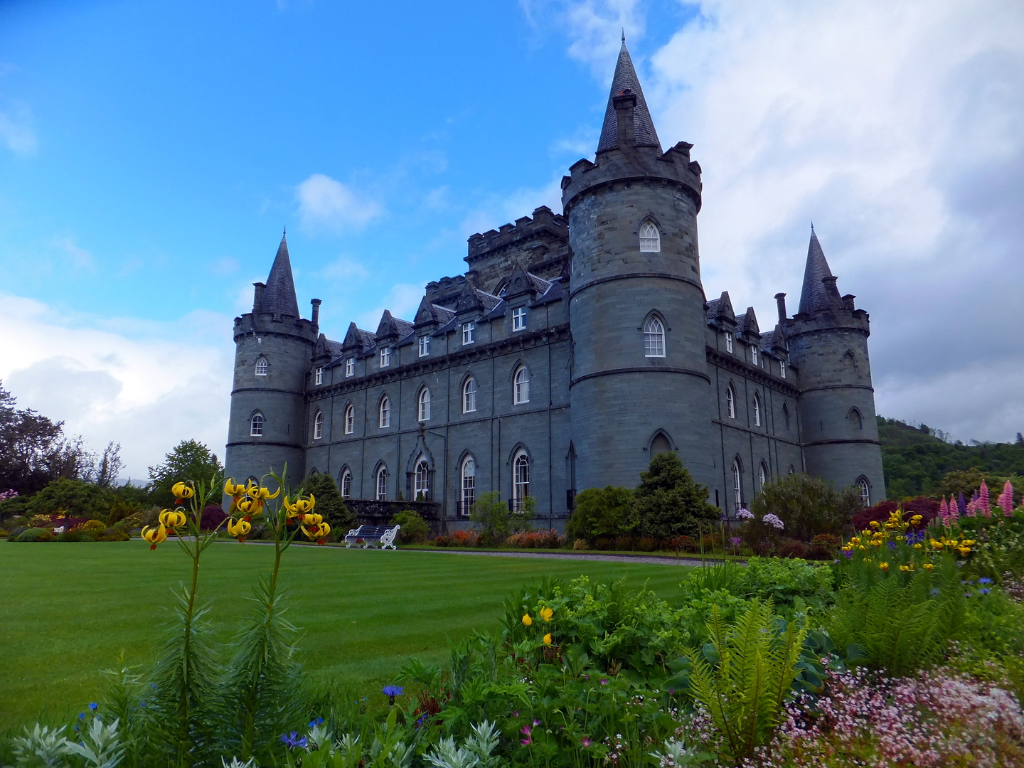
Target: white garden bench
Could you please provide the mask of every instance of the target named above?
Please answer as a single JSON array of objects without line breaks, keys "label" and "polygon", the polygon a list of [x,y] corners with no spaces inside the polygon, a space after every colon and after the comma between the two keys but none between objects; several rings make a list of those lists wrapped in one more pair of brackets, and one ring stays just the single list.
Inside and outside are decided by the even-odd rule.
[{"label": "white garden bench", "polygon": [[349,548],[360,539],[364,542],[363,548],[369,548],[371,543],[378,541],[381,549],[391,548],[397,550],[394,541],[401,526],[397,525],[393,527],[361,525],[358,529],[351,529],[345,537],[346,547]]}]

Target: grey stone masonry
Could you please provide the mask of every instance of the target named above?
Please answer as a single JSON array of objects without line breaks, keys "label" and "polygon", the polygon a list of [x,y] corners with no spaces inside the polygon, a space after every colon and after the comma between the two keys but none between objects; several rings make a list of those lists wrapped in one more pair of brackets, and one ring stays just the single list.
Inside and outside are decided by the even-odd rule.
[{"label": "grey stone masonry", "polygon": [[361,509],[388,510],[418,499],[437,514],[437,530],[466,527],[472,502],[490,491],[513,506],[534,499],[539,526],[563,529],[579,491],[600,485],[635,487],[654,454],[674,450],[727,519],[750,502],[770,478],[804,471],[840,486],[858,486],[866,503],[881,500],[885,493],[868,352],[869,318],[850,295],[841,296],[818,239],[812,230],[798,314],[788,318],[784,293],[777,293],[778,321],[762,330],[752,307],[738,313],[728,292],[709,300],[703,291],[696,221],[702,204],[701,169],[684,141],[662,153],[632,62],[622,45],[597,155],[574,163],[562,183],[562,213],[541,207],[514,222],[469,238],[465,273],[430,281],[411,320],[386,311],[371,330],[350,324],[339,342],[318,329],[320,299],[312,299],[312,320],[300,319],[287,245],[283,237],[266,284],[255,283],[253,311],[234,320],[236,352],[226,461],[228,474],[239,480],[287,467],[292,484],[314,472],[329,474]]}]

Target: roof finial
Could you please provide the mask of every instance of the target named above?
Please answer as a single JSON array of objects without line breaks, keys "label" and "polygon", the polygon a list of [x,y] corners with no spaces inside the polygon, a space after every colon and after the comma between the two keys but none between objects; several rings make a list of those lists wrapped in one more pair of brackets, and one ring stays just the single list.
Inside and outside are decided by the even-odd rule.
[{"label": "roof finial", "polygon": [[283,228],[283,236],[286,235],[286,224]]},{"label": "roof finial", "polygon": [[814,233],[814,228],[813,221],[811,221],[811,229],[813,235]]},{"label": "roof finial", "polygon": [[624,45],[625,42],[624,28],[623,26],[622,31],[621,40]]}]

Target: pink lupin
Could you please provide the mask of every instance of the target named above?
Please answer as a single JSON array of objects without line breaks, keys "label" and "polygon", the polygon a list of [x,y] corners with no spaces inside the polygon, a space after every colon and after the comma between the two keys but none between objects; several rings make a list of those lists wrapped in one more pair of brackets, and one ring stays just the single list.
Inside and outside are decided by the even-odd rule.
[{"label": "pink lupin", "polygon": [[951,495],[948,507],[948,525],[951,527],[956,524],[959,517],[959,505],[956,499]]},{"label": "pink lupin", "polygon": [[991,518],[991,513],[990,496],[988,487],[984,479],[983,479],[980,486],[978,508],[986,518]]},{"label": "pink lupin", "polygon": [[943,524],[948,527],[950,525],[949,518],[949,506],[947,503],[945,496],[943,496],[942,500],[940,505],[939,516]]},{"label": "pink lupin", "polygon": [[1007,480],[997,502],[1002,509],[1005,516],[1012,516],[1013,512],[1013,487],[1010,481]]}]

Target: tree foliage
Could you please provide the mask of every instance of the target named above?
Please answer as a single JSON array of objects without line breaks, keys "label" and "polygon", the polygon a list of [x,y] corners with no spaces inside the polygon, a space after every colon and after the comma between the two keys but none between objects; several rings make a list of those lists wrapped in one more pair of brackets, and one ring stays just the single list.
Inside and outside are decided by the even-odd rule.
[{"label": "tree foliage", "polygon": [[751,503],[750,510],[755,516],[753,523],[760,521],[768,513],[774,514],[785,523],[785,535],[808,542],[815,536],[821,534],[840,534],[843,528],[862,507],[859,491],[852,487],[836,490],[830,483],[803,473],[780,476],[766,483]]},{"label": "tree foliage", "polygon": [[307,478],[302,487],[302,493],[306,495],[311,494],[315,496],[317,513],[321,514],[337,535],[344,535],[355,523],[355,515],[348,509],[340,492],[332,477],[324,473],[318,473]]},{"label": "tree foliage", "polygon": [[604,488],[592,488],[584,490],[576,496],[574,510],[566,525],[566,533],[569,540],[583,539],[591,543],[602,537],[613,538],[622,534],[632,522],[630,513],[633,500],[633,492],[626,488],[610,486]]},{"label": "tree foliage", "polygon": [[670,539],[677,536],[697,534],[701,525],[719,519],[719,509],[708,502],[708,488],[697,483],[674,452],[665,452],[657,455],[651,460],[648,471],[641,473],[641,482],[634,493],[633,520],[632,528],[635,535],[660,539]]},{"label": "tree foliage", "polygon": [[96,519],[106,519],[114,502],[114,494],[108,489],[81,480],[61,479],[51,483],[31,498],[26,510],[31,514],[52,514],[61,511],[73,517],[88,517]]},{"label": "tree foliage", "polygon": [[[206,483],[213,481],[213,486],[222,486],[224,478],[223,468],[217,457],[206,445],[194,440],[184,440],[167,454],[163,463],[149,468],[150,490],[154,504],[165,506],[173,505],[174,499],[171,488],[176,482],[192,479]],[[244,478],[235,478],[240,482],[244,482]]]},{"label": "tree foliage", "polygon": [[526,496],[522,509],[514,511],[510,509],[507,503],[501,500],[499,492],[491,492],[480,495],[474,503],[471,512],[470,519],[478,528],[482,541],[487,545],[496,545],[501,543],[509,536],[527,529],[535,511],[535,498]]}]

